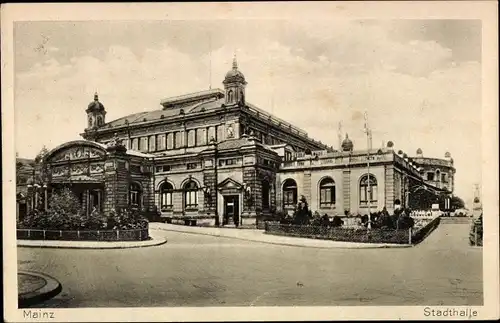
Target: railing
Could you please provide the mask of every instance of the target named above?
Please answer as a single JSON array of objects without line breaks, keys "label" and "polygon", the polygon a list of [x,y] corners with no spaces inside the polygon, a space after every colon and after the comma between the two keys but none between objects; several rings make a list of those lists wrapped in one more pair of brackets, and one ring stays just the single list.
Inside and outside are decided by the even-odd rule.
[{"label": "railing", "polygon": [[147,227],[142,229],[124,230],[51,230],[29,229],[17,229],[17,239],[28,240],[55,240],[78,241],[140,241],[149,239],[149,231]]},{"label": "railing", "polygon": [[373,243],[383,243],[406,244],[411,244],[411,229],[407,230],[395,230],[373,229],[369,230],[365,228],[326,227],[306,225],[297,225],[279,224],[266,222],[265,228],[265,232],[269,234],[278,235],[299,237],[348,242]]},{"label": "railing", "polygon": [[[419,225],[413,228],[396,230],[392,229],[367,229],[359,226],[355,227],[344,226],[340,227],[333,227],[306,225],[299,225],[281,224],[277,222],[264,222],[265,233],[269,234],[287,236],[328,240],[348,242],[373,243],[411,244],[417,244],[423,241],[440,223],[440,218],[438,217],[430,221],[426,221]],[[257,228],[262,227],[262,224],[258,224]]]}]

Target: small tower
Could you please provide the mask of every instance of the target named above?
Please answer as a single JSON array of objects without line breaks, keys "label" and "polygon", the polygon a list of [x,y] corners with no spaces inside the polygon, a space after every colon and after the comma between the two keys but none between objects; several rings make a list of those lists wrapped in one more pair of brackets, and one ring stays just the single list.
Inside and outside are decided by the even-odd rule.
[{"label": "small tower", "polygon": [[87,121],[87,126],[86,130],[88,131],[97,129],[105,124],[105,117],[106,113],[105,109],[103,105],[99,100],[97,91],[94,96],[94,100],[89,104],[86,110],[87,116],[88,123]]},{"label": "small tower", "polygon": [[225,91],[225,104],[228,105],[240,104],[243,105],[245,104],[245,87],[247,83],[244,76],[242,72],[238,70],[237,59],[236,61],[236,54],[233,59],[232,69],[227,72],[225,78],[223,82]]},{"label": "small tower", "polygon": [[353,150],[353,143],[349,138],[347,132],[345,138],[343,141],[341,145],[342,151],[347,152],[352,152]]}]

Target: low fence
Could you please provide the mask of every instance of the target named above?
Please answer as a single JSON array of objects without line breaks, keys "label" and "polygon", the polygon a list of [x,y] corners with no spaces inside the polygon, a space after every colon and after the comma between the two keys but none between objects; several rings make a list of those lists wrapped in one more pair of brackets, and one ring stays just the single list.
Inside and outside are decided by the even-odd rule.
[{"label": "low fence", "polygon": [[318,239],[349,242],[374,243],[383,243],[406,244],[411,243],[411,234],[410,230],[390,230],[374,229],[368,230],[364,228],[323,227],[320,226],[302,225],[290,225],[275,223],[271,223],[267,222],[265,226],[265,232],[268,234],[297,237]]},{"label": "low fence", "polygon": [[432,220],[422,227],[416,230],[412,230],[412,234],[411,241],[412,244],[417,244],[421,242],[433,231],[437,228],[440,223],[441,219],[440,217],[437,217]]},{"label": "low fence", "polygon": [[29,229],[17,229],[17,239],[28,240],[55,240],[78,241],[141,241],[149,239],[149,232],[148,227],[144,229],[122,230],[78,230],[74,231],[64,230],[51,230]]},{"label": "low fence", "polygon": [[282,224],[275,222],[265,222],[265,233],[276,235],[297,237],[318,239],[349,242],[372,243],[410,244],[417,244],[424,240],[439,224],[440,218],[435,218],[424,226],[417,229],[403,229],[399,230],[389,229],[373,229],[345,227],[328,227],[305,225],[294,225]]}]

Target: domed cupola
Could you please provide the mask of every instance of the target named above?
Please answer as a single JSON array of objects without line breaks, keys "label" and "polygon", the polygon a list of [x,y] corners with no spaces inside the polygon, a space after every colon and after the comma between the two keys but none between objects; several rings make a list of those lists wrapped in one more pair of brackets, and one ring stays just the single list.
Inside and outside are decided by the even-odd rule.
[{"label": "domed cupola", "polygon": [[223,82],[225,90],[225,104],[229,105],[236,104],[245,104],[245,87],[247,83],[243,74],[238,68],[237,60],[236,59],[236,54],[233,59],[232,69],[227,72],[225,78]]},{"label": "domed cupola", "polygon": [[101,111],[105,110],[104,105],[100,102],[98,97],[98,93],[96,92],[94,95],[94,100],[89,103],[87,110],[87,112],[90,110]]},{"label": "domed cupola", "polygon": [[346,134],[346,136],[344,140],[343,140],[341,145],[342,151],[346,152],[351,151],[353,151],[353,142],[348,138],[348,134]]},{"label": "domed cupola", "polygon": [[99,100],[97,91],[94,95],[94,101],[90,102],[86,111],[88,120],[87,131],[92,129],[96,129],[105,124],[105,118],[106,112],[103,104]]}]

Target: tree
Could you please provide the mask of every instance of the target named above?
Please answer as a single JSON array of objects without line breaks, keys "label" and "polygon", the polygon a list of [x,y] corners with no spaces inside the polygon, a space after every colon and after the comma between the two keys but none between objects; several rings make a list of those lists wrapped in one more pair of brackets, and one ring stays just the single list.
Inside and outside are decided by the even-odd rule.
[{"label": "tree", "polygon": [[461,209],[465,208],[465,205],[464,200],[457,196],[452,196],[450,202],[450,206],[452,210]]}]

